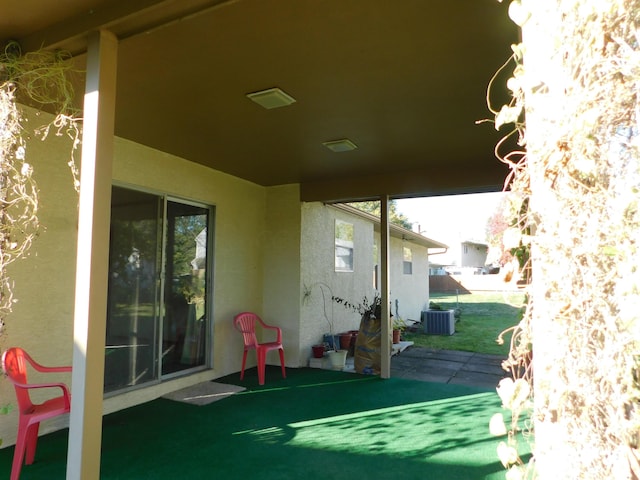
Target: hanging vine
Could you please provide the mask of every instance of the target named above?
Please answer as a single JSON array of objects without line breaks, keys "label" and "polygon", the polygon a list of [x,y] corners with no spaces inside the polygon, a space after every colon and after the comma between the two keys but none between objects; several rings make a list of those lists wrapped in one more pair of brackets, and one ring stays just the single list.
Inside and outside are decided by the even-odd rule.
[{"label": "hanging vine", "polygon": [[57,112],[53,121],[40,127],[34,133],[43,141],[51,134],[69,136],[73,143],[69,162],[75,189],[79,189],[78,172],[74,156],[80,142],[80,119],[73,107],[73,88],[69,75],[72,69],[68,54],[44,50],[22,54],[17,43],[11,41],[0,55],[0,335],[4,329],[5,320],[15,302],[13,284],[6,269],[14,262],[26,256],[38,232],[38,190],[33,177],[33,167],[28,161],[27,140],[30,136],[18,102],[30,103],[37,108]]}]

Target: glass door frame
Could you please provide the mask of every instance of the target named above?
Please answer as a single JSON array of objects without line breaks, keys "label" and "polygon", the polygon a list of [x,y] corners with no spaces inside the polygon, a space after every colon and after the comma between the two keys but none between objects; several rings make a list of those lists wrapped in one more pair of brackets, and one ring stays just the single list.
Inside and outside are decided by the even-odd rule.
[{"label": "glass door frame", "polygon": [[[189,375],[199,371],[213,368],[213,334],[214,330],[213,313],[213,303],[215,255],[215,221],[216,209],[215,205],[185,198],[121,182],[113,182],[111,186],[157,196],[158,200],[159,210],[157,218],[161,223],[159,227],[160,245],[158,249],[159,261],[156,283],[156,294],[155,319],[157,332],[156,345],[156,357],[153,362],[153,378],[141,383],[103,392],[106,398],[142,388],[147,388],[175,378]],[[208,215],[206,242],[207,255],[205,277],[205,299],[204,356],[202,364],[167,374],[162,374],[162,365],[163,349],[162,351],[164,319],[166,312],[165,295],[167,278],[166,278],[168,211],[168,202],[176,203],[206,209]]]},{"label": "glass door frame", "polygon": [[[161,196],[163,202],[162,217],[162,235],[160,281],[159,304],[160,311],[158,316],[159,320],[158,350],[159,354],[156,363],[157,376],[160,382],[206,369],[212,368],[213,330],[213,286],[215,222],[215,206],[171,195],[166,194]],[[168,202],[172,202],[207,209],[208,213],[207,234],[207,257],[205,279],[206,284],[205,293],[205,314],[206,321],[204,330],[204,364],[166,374],[162,374],[163,330],[166,308],[165,297],[167,277],[166,272],[168,233]]]}]

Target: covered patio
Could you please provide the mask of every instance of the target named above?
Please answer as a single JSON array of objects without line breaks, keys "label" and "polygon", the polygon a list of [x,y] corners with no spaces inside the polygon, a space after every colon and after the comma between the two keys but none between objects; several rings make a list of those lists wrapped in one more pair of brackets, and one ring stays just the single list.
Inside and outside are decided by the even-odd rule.
[{"label": "covered patio", "polygon": [[[100,479],[139,479],[212,478],[221,475],[230,480],[250,478],[257,475],[266,480],[293,480],[318,475],[330,478],[407,479],[439,478],[454,479],[504,479],[504,470],[495,453],[498,440],[489,434],[488,425],[492,415],[501,411],[500,401],[494,390],[476,387],[394,378],[384,381],[377,377],[315,369],[292,369],[287,379],[282,379],[276,366],[268,370],[269,381],[262,387],[258,385],[256,369],[250,370],[242,382],[236,373],[215,381],[247,388],[228,397],[200,406],[162,398],[105,416],[103,425]],[[68,430],[62,430],[40,438],[37,462],[23,469],[21,478],[28,480],[64,478]],[[0,470],[9,471],[12,448],[0,451]]]},{"label": "covered patio", "polygon": [[[84,125],[73,316],[73,351],[72,404],[68,442],[67,478],[135,478],[108,473],[109,419],[127,418],[128,410],[105,417],[105,444],[101,450],[105,325],[111,186],[116,182],[157,189],[216,205],[220,220],[218,250],[227,263],[216,262],[216,278],[236,278],[236,284],[216,283],[215,309],[210,335],[214,352],[207,359],[208,371],[153,387],[154,397],[190,382],[225,376],[237,369],[236,351],[227,347],[231,333],[226,324],[233,313],[250,307],[277,315],[299,308],[300,278],[271,280],[267,273],[282,270],[282,263],[299,264],[299,258],[276,250],[275,242],[255,245],[246,267],[245,258],[224,248],[254,233],[240,221],[261,221],[263,239],[281,236],[284,219],[299,216],[303,202],[331,202],[379,199],[381,203],[381,291],[384,318],[389,318],[388,199],[406,197],[501,190],[508,169],[495,158],[494,148],[500,136],[490,123],[477,122],[492,117],[485,100],[489,80],[511,54],[510,44],[517,41],[517,29],[507,18],[506,5],[492,0],[437,1],[311,1],[191,0],[183,3],[166,0],[73,0],[59,4],[28,0],[19,3],[0,0],[4,15],[0,21],[0,42],[16,39],[25,53],[41,48],[68,50],[80,74],[77,79],[78,107],[83,109]],[[267,110],[251,101],[251,94],[276,88],[285,106]],[[135,414],[145,411],[146,396],[133,391],[111,411],[134,405]],[[490,96],[497,106],[507,98],[504,82],[497,82]],[[300,325],[291,324],[291,350],[300,343]],[[177,460],[158,446],[157,466]],[[374,399],[383,394],[385,384],[367,377],[366,383],[383,390],[371,392]],[[349,409],[324,412],[319,418],[356,414]],[[269,299],[290,295],[294,300],[284,307]],[[168,443],[177,427],[160,424]],[[485,474],[501,469],[491,460],[482,467]],[[363,411],[400,407],[396,405],[361,406]],[[185,451],[182,459],[201,462],[204,452],[191,456]],[[166,401],[157,400],[158,416],[166,416]],[[306,414],[286,422],[307,422],[316,417]],[[441,393],[415,402],[440,400],[450,394]],[[390,363],[382,364],[382,378],[390,377]],[[472,413],[472,402],[452,412]],[[299,240],[300,234],[292,228],[285,233]],[[58,338],[69,338],[69,330],[57,331]],[[339,139],[338,153],[327,147]],[[383,335],[389,336],[389,326],[383,321]],[[152,424],[140,424],[141,436]],[[210,200],[217,195],[228,195],[223,200]],[[65,434],[55,433],[60,445]],[[246,394],[225,402],[252,397]],[[254,282],[254,269],[262,276]]]}]

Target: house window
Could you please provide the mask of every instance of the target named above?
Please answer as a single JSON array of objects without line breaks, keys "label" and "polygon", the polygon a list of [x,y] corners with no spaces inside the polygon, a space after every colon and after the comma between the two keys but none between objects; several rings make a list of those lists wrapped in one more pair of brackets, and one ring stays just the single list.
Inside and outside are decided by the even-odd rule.
[{"label": "house window", "polygon": [[335,272],[352,272],[354,263],[353,258],[354,249],[353,244],[353,224],[337,220],[335,222]]},{"label": "house window", "polygon": [[407,247],[403,247],[403,273],[406,274],[411,275],[412,273],[412,253],[411,249]]},{"label": "house window", "polygon": [[112,392],[167,378],[205,367],[209,325],[210,274],[213,211],[212,207],[114,186],[112,190],[108,301],[107,314],[104,391]]}]

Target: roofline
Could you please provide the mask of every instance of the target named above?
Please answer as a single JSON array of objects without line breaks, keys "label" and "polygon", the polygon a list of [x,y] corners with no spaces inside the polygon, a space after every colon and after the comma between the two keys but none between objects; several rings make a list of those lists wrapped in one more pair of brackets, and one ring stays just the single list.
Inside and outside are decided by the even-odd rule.
[{"label": "roofline", "polygon": [[[447,245],[424,236],[418,233],[395,224],[389,222],[389,227],[390,235],[396,238],[400,238],[404,240],[412,241],[419,245],[429,248],[442,248],[447,249],[450,247]],[[349,205],[340,203],[325,204],[334,208],[359,217],[374,223],[374,229],[379,232],[381,221],[379,217],[363,211]],[[445,252],[436,252],[440,254]]]},{"label": "roofline", "polygon": [[475,245],[479,246],[488,247],[490,246],[486,243],[478,242],[477,241],[465,240],[466,241],[462,241],[461,244]]}]

